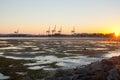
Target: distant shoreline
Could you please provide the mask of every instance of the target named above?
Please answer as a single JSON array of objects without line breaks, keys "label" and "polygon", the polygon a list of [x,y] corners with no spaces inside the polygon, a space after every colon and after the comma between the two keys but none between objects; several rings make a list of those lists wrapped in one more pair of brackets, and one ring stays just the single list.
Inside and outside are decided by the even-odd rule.
[{"label": "distant shoreline", "polygon": [[64,36],[60,37],[51,37],[47,36],[41,37],[33,37],[35,36],[31,37],[19,37],[15,36],[17,37],[0,37],[0,39],[51,39],[49,40],[54,39],[64,39],[62,40],[66,39],[77,40],[75,39],[82,40],[108,40],[112,41],[110,40],[116,41],[116,39],[115,38],[107,37],[74,37],[76,36],[72,37],[73,36],[69,37],[62,37]]},{"label": "distant shoreline", "polygon": [[111,38],[115,37],[115,33],[104,34],[102,33],[82,33],[68,34],[56,34],[58,33],[54,34],[43,34],[45,35],[40,34],[36,35],[32,34],[22,34],[18,33],[14,34],[15,33],[11,34],[0,34],[0,37],[96,37],[107,38]]}]

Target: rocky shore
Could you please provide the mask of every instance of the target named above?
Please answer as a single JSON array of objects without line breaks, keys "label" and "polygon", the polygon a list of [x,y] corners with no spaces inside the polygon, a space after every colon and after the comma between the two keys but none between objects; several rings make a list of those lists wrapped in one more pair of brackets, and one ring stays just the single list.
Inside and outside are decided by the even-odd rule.
[{"label": "rocky shore", "polygon": [[100,61],[95,62],[85,66],[81,66],[74,69],[61,70],[57,70],[55,74],[44,79],[47,80],[120,80],[120,56],[116,56],[118,57],[113,57],[109,59],[104,59]]}]

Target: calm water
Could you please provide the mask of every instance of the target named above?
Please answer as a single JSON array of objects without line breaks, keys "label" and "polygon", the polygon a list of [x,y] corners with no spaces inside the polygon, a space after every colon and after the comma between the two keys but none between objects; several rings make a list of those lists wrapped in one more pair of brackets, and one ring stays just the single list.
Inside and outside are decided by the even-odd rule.
[{"label": "calm water", "polygon": [[[45,37],[43,38],[0,38],[0,56],[2,56],[6,58],[10,58],[15,60],[18,59],[27,60],[31,60],[35,62],[33,63],[25,63],[24,66],[28,66],[28,69],[36,70],[39,69],[50,70],[54,70],[60,68],[73,68],[80,65],[85,65],[95,61],[100,60],[104,58],[108,58],[113,56],[117,56],[120,55],[119,51],[120,51],[119,46],[120,48],[119,42],[113,41],[112,39],[106,38],[68,38],[53,38]],[[52,65],[53,63],[54,65],[54,66]]]}]

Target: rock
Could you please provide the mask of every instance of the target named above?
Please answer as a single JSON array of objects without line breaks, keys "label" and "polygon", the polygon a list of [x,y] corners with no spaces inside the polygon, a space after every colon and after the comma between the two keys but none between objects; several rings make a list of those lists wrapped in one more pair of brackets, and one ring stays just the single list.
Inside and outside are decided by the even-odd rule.
[{"label": "rock", "polygon": [[79,79],[76,79],[79,80],[81,79],[82,80],[93,80],[92,76],[85,76]]},{"label": "rock", "polygon": [[70,77],[64,77],[60,80],[72,80],[72,78]]},{"label": "rock", "polygon": [[79,69],[75,69],[75,74],[80,74],[84,76],[88,74],[88,70],[85,68],[81,68]]},{"label": "rock", "polygon": [[63,70],[59,69],[59,71],[58,69],[55,75],[56,77],[63,76],[70,76],[74,75],[75,72],[74,69],[69,69]]},{"label": "rock", "polygon": [[72,80],[76,80],[79,79],[79,75],[74,75],[73,77],[72,75]]},{"label": "rock", "polygon": [[62,80],[55,77],[48,77],[43,80]]},{"label": "rock", "polygon": [[118,58],[114,57],[113,57],[110,59],[112,63],[113,62],[115,64],[120,64],[120,56],[116,57]]},{"label": "rock", "polygon": [[109,74],[107,78],[109,80],[120,80],[120,74],[116,68],[112,69],[109,71]]},{"label": "rock", "polygon": [[103,67],[101,63],[99,62],[95,62],[89,65],[90,67],[89,73],[92,74],[100,74],[98,73],[103,72]]},{"label": "rock", "polygon": [[112,60],[107,60],[105,59],[101,61],[101,63],[103,67],[104,71],[108,71],[114,67],[115,65],[110,61]]},{"label": "rock", "polygon": [[114,57],[110,59],[104,59],[101,61],[94,62],[90,64],[83,67],[78,67],[74,69],[60,70],[58,70],[56,74],[53,76],[49,78],[44,79],[47,80],[120,80],[120,56],[116,57]]},{"label": "rock", "polygon": [[120,64],[116,65],[115,64],[115,68],[120,72]]},{"label": "rock", "polygon": [[98,71],[98,74],[93,75],[93,80],[106,80],[107,78],[106,79],[107,73],[103,72],[101,72],[99,73]]}]

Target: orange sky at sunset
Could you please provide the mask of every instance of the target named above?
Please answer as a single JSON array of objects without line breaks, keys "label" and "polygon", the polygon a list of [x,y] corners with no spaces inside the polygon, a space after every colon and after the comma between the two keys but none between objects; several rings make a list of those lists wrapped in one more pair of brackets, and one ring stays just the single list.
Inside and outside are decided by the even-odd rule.
[{"label": "orange sky at sunset", "polygon": [[72,29],[74,25],[76,33],[107,33],[120,32],[120,0],[18,0],[0,0],[0,34],[5,33],[3,34],[14,33],[18,28],[20,32],[20,33],[39,34],[46,34],[46,30],[47,31],[50,25],[52,31],[55,25],[57,26],[57,31],[59,30],[62,25],[62,33],[66,34],[70,34]]}]

